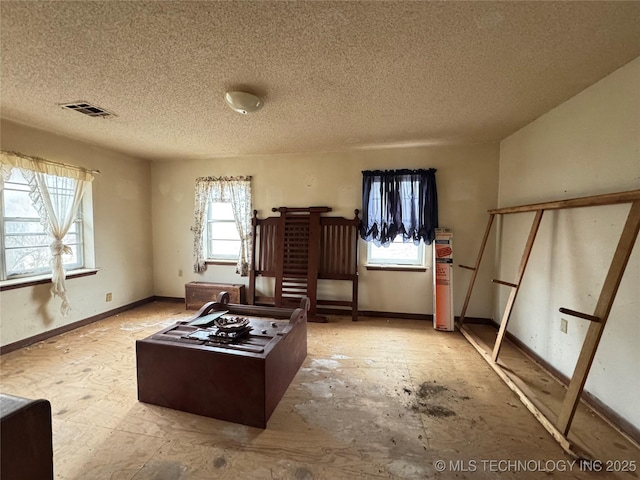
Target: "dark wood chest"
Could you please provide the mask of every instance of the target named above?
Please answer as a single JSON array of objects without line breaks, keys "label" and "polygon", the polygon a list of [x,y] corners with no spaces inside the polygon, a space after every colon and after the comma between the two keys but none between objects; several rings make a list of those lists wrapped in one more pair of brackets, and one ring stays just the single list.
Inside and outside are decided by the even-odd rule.
[{"label": "dark wood chest", "polygon": [[[306,357],[307,351],[307,310],[300,308],[295,310],[214,303],[204,307],[191,321],[177,323],[145,339],[136,341],[136,352],[138,395],[139,401],[260,428],[266,428],[267,422]],[[189,324],[203,317],[211,311],[225,310],[234,315],[241,315],[249,319],[252,329],[246,338],[230,344],[213,343],[204,339],[192,339],[194,332],[202,330]]]},{"label": "dark wood chest", "polygon": [[245,285],[241,284],[212,283],[210,282],[190,282],[185,285],[185,306],[187,310],[198,310],[205,304],[216,300],[219,293],[225,291],[229,293],[229,303],[236,304],[246,304],[245,289]]}]

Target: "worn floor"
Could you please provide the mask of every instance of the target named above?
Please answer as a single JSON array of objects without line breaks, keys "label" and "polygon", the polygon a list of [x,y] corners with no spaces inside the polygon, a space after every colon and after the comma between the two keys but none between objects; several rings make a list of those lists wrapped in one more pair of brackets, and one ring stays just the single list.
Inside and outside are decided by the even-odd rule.
[{"label": "worn floor", "polygon": [[[574,463],[459,333],[435,332],[429,322],[365,317],[353,324],[348,317],[331,317],[329,324],[309,324],[309,355],[264,430],[244,426],[137,402],[134,340],[147,336],[176,321],[194,315],[176,303],[155,302],[0,357],[0,391],[18,396],[49,399],[52,405],[55,478],[60,479],[94,480],[325,479],[528,479],[551,478],[566,479],[639,478],[640,450],[586,408],[580,408],[574,427],[603,462],[602,468],[617,471],[592,473],[601,467]],[[528,382],[550,398],[563,392],[549,377],[525,359],[519,364]]]}]

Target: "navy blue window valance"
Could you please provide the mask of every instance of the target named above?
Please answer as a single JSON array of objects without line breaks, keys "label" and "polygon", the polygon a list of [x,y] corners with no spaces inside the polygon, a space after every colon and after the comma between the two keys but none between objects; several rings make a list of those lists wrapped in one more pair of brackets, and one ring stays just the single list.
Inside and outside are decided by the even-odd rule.
[{"label": "navy blue window valance", "polygon": [[398,235],[402,235],[403,242],[412,242],[417,245],[421,240],[430,245],[435,237],[435,230],[438,226],[438,207],[435,175],[436,169],[420,169],[416,170],[402,169],[400,170],[387,170],[363,171],[363,186],[362,219],[360,225],[360,235],[364,240],[373,242],[377,246],[388,246]]}]

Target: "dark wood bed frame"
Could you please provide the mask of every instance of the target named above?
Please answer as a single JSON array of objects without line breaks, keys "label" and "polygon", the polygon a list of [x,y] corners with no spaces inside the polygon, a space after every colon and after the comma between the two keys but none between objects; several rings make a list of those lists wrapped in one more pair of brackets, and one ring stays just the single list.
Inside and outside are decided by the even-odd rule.
[{"label": "dark wood bed frame", "polygon": [[[359,211],[355,210],[354,218],[330,217],[320,215],[331,211],[331,207],[290,208],[280,207],[271,210],[281,215],[259,219],[255,209],[252,221],[252,258],[249,283],[249,304],[272,305],[276,307],[290,307],[298,304],[301,298],[305,296],[310,299],[309,321],[327,321],[317,314],[317,306],[340,307],[350,307],[353,322],[357,320],[358,312],[358,285],[357,256]],[[317,299],[317,280],[332,280],[349,281],[352,285],[351,300]],[[261,276],[275,278],[274,297],[256,296],[256,278]]]}]

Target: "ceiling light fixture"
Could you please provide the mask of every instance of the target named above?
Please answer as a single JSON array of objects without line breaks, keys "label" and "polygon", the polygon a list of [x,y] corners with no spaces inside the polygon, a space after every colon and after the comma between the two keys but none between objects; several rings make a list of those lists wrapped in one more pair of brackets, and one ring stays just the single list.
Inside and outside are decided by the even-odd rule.
[{"label": "ceiling light fixture", "polygon": [[264,101],[259,97],[248,92],[234,91],[226,92],[224,97],[226,102],[233,110],[242,114],[246,114],[255,112],[262,108]]}]

